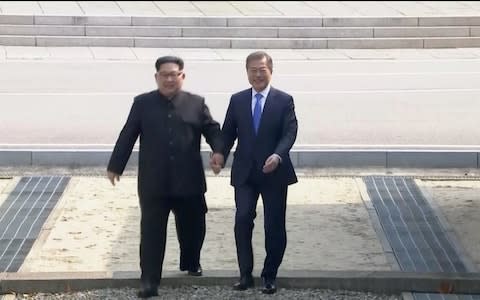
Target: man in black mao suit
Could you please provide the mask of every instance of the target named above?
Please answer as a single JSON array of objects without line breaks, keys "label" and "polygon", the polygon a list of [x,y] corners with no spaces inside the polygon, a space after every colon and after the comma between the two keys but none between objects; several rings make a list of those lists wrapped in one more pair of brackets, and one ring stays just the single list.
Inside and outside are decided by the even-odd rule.
[{"label": "man in black mao suit", "polygon": [[227,158],[235,140],[238,139],[231,172],[231,183],[234,187],[236,211],[234,228],[240,274],[240,281],[234,285],[234,290],[244,290],[253,286],[252,272],[253,268],[252,233],[258,197],[262,196],[264,207],[264,219],[266,257],[261,275],[264,283],[263,292],[269,294],[277,292],[275,281],[278,269],[282,261],[286,246],[286,235],[285,222],[287,191],[288,185],[298,182],[288,153],[296,140],[297,130],[297,121],[294,109],[293,97],[270,86],[273,67],[272,59],[267,53],[259,51],[251,54],[247,57],[246,64],[248,78],[252,87],[232,95],[222,129],[225,145],[223,157]]},{"label": "man in black mao suit", "polygon": [[[141,285],[138,295],[143,298],[157,295],[161,277],[165,249],[167,224],[170,211],[174,213],[178,238],[180,246],[180,270],[187,271],[191,275],[201,276],[200,254],[205,234],[205,215],[207,208],[204,196],[206,185],[200,150],[201,135],[203,134],[214,152],[220,152],[222,148],[222,138],[219,124],[212,117],[203,97],[180,90],[185,76],[183,71],[184,63],[182,58],[167,56],[158,59],[155,64],[156,70],[155,77],[158,89],[135,97],[127,120],[119,136],[110,159],[107,170],[108,177],[113,185],[123,172],[138,136],[140,140],[138,175],[138,193],[141,211],[141,230],[140,253]],[[215,172],[219,171],[219,165],[223,164],[223,154],[215,153],[210,161]]]}]

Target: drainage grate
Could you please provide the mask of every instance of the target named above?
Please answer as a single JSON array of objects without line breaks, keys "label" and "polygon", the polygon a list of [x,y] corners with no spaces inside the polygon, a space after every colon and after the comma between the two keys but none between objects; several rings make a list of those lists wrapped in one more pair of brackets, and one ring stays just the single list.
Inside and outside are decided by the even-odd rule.
[{"label": "drainage grate", "polygon": [[46,220],[62,194],[69,181],[70,177],[46,176],[38,176],[34,177],[22,177],[17,185],[5,201],[0,207],[0,272],[14,272],[18,270],[26,257]]},{"label": "drainage grate", "polygon": [[[412,272],[468,272],[469,270],[458,254],[435,213],[412,178],[400,177],[364,177],[368,193],[379,218],[381,225],[393,251],[401,270]],[[479,295],[453,295],[443,294],[413,293],[415,299],[420,300],[427,299],[432,300],[441,299],[448,300],[452,299],[461,300],[480,299]]]}]

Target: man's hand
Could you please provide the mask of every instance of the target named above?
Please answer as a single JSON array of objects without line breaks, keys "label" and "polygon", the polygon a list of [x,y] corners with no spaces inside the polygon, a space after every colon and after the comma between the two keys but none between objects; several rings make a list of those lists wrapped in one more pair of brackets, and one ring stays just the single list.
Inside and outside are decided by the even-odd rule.
[{"label": "man's hand", "polygon": [[115,179],[118,183],[120,180],[120,175],[116,173],[109,171],[107,171],[107,176],[112,185],[115,186]]},{"label": "man's hand", "polygon": [[266,173],[270,173],[274,171],[278,166],[280,162],[280,159],[278,155],[277,154],[273,154],[267,158],[263,167],[263,172]]},{"label": "man's hand", "polygon": [[220,172],[223,167],[224,163],[224,157],[222,154],[218,153],[213,153],[210,160],[210,165],[215,175],[216,175]]}]

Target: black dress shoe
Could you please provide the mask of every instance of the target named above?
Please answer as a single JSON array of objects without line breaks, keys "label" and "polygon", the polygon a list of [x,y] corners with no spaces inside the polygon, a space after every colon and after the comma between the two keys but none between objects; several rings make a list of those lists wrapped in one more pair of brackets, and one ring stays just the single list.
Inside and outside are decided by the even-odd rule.
[{"label": "black dress shoe", "polygon": [[246,276],[240,278],[239,282],[235,283],[233,286],[233,290],[239,291],[243,291],[254,286],[254,281],[252,276]]},{"label": "black dress shoe", "polygon": [[264,286],[262,289],[262,293],[265,294],[273,294],[275,293],[277,289],[276,290],[275,280],[269,279],[264,279]]},{"label": "black dress shoe", "polygon": [[197,270],[188,270],[188,273],[186,273],[190,276],[202,276],[203,273],[202,268],[199,264],[199,266]]},{"label": "black dress shoe", "polygon": [[140,298],[147,298],[151,297],[158,296],[158,285],[151,283],[153,282],[146,281],[142,281],[141,284],[139,291],[137,292],[137,296]]}]

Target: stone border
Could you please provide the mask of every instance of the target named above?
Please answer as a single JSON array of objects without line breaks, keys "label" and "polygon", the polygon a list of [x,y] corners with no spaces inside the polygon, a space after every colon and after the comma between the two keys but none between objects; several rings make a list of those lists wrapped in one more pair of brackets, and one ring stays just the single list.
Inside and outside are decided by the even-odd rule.
[{"label": "stone border", "polygon": [[[480,149],[460,150],[432,150],[426,149],[416,150],[354,149],[339,149],[301,150],[291,150],[291,159],[294,166],[300,168],[310,167],[321,168],[363,168],[370,167],[390,169],[397,168],[455,168],[480,169]],[[10,167],[27,166],[38,167],[42,166],[55,167],[83,167],[106,166],[112,150],[64,149],[0,149],[0,166]],[[129,163],[130,167],[138,165],[138,150],[134,150]],[[202,157],[206,168],[208,165],[210,151],[202,150]],[[231,158],[227,162],[227,167],[231,166]]]},{"label": "stone border", "polygon": [[[446,285],[452,285],[454,293],[480,293],[480,273],[416,273],[393,271],[283,271],[277,281],[279,286],[286,288],[315,288],[337,290],[348,290],[381,293],[401,293],[406,291],[423,292],[438,292]],[[138,287],[139,281],[138,272],[99,272],[65,273],[0,273],[0,293],[17,292],[15,293],[56,292],[69,292],[93,289],[129,287]],[[214,285],[229,286],[238,279],[238,271],[210,271],[206,270],[203,277],[191,277],[173,272],[165,272],[162,282],[162,286],[180,286],[191,285],[210,286]],[[255,278],[256,284],[260,286],[260,278]]]}]

